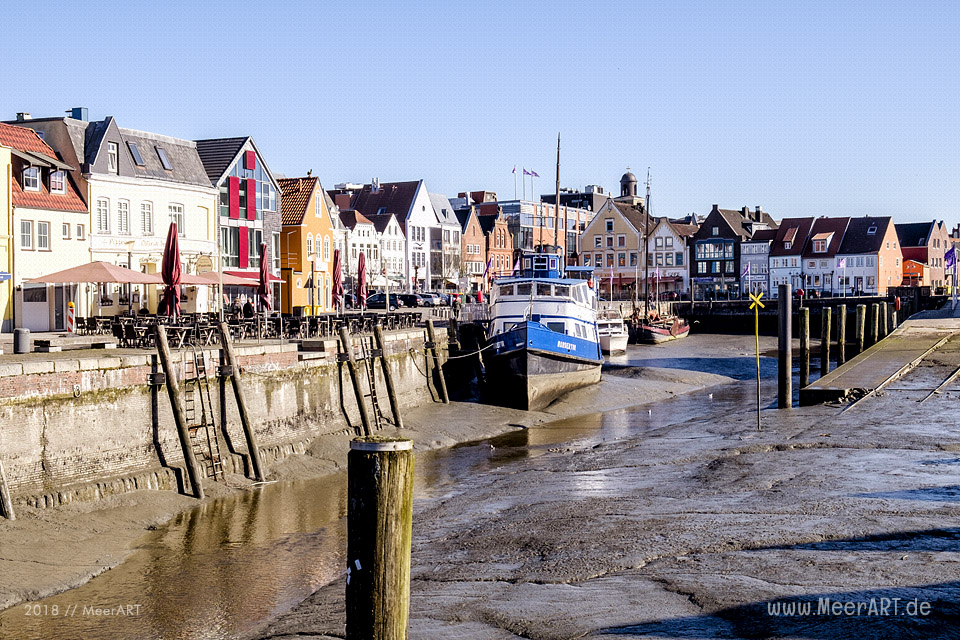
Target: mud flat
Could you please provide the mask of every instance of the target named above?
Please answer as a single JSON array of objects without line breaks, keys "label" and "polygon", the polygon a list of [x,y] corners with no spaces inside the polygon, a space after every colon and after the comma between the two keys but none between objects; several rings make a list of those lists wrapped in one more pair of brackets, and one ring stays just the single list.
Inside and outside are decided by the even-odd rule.
[{"label": "mud flat", "polygon": [[[161,526],[176,514],[198,506],[198,500],[172,492],[151,490],[126,492],[95,502],[69,504],[43,510],[19,505],[16,522],[0,521],[0,608],[42,598],[77,586],[123,561],[135,548],[146,531]],[[406,428],[401,434],[414,440],[419,451],[437,449],[567,417],[595,413],[663,399],[731,381],[729,377],[708,373],[651,368],[627,367],[609,371],[597,387],[575,391],[542,412],[525,412],[466,402],[425,405],[404,413]],[[325,476],[344,468],[351,432],[346,430],[314,439],[304,455],[290,455],[268,468],[268,480],[282,481]],[[207,483],[208,501],[251,489],[252,483],[240,475],[228,475],[226,483]]]}]

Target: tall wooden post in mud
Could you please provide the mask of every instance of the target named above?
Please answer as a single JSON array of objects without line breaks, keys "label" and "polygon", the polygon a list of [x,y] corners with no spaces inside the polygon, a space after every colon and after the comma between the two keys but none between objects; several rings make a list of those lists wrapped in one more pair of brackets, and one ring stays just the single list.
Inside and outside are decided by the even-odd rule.
[{"label": "tall wooden post in mud", "polygon": [[11,498],[8,487],[5,473],[2,461],[0,461],[0,515],[1,515],[9,520],[16,520]]},{"label": "tall wooden post in mud", "polygon": [[346,599],[346,640],[407,640],[410,592],[414,458],[411,440],[398,438],[362,437],[353,439],[348,457],[348,532]]},{"label": "tall wooden post in mud", "polygon": [[432,319],[427,319],[426,324],[428,341],[434,346],[427,348],[431,353],[435,370],[437,371],[440,383],[440,396],[443,403],[448,405],[449,399],[445,378],[439,356],[436,342],[434,325]]},{"label": "tall wooden post in mud", "polygon": [[871,305],[870,324],[870,342],[871,346],[875,344],[879,341],[879,306],[876,302]]},{"label": "tall wooden post in mud", "polygon": [[165,326],[157,325],[156,332],[158,351],[165,376],[165,385],[168,391],[175,423],[183,453],[187,474],[195,497],[203,500],[204,494],[198,464],[193,449],[181,400],[180,387],[173,366]]},{"label": "tall wooden post in mud", "polygon": [[837,311],[837,365],[839,366],[845,363],[846,341],[846,325],[847,309],[846,305],[839,305]]},{"label": "tall wooden post in mud", "polygon": [[888,321],[889,317],[888,312],[888,303],[884,301],[885,302],[880,303],[880,324],[881,322],[880,332],[881,338],[885,338],[889,333],[889,326]]},{"label": "tall wooden post in mud", "polygon": [[798,310],[800,341],[800,384],[801,388],[808,386],[810,379],[810,345],[809,341],[810,335],[810,317],[809,308],[803,308]]},{"label": "tall wooden post in mud", "polygon": [[865,328],[866,308],[866,304],[858,304],[856,308],[856,315],[855,338],[858,355],[863,352],[865,340]]},{"label": "tall wooden post in mud", "polygon": [[821,311],[822,313],[821,338],[820,361],[820,376],[822,377],[829,372],[831,333],[831,308],[827,307],[823,307]]},{"label": "tall wooden post in mud", "polygon": [[779,314],[778,333],[778,408],[792,408],[792,287],[788,284],[779,284],[778,310]]},{"label": "tall wooden post in mud", "polygon": [[234,354],[227,323],[220,323],[220,338],[225,361],[221,364],[228,369],[246,441],[252,469],[255,479],[261,482],[265,480],[259,447],[254,426],[250,418],[240,375],[240,371]]},{"label": "tall wooden post in mud", "polygon": [[395,425],[399,429],[403,429],[403,424],[399,405],[388,362],[386,358],[385,345],[382,326],[379,323],[374,326],[374,335],[377,347],[381,353],[380,360],[384,379],[386,384],[388,396]]},{"label": "tall wooden post in mud", "polygon": [[339,331],[341,346],[346,355],[348,367],[362,424],[363,431],[365,436],[371,436],[370,420],[365,403],[364,396],[357,366],[353,352],[352,341],[346,326],[341,326]]}]

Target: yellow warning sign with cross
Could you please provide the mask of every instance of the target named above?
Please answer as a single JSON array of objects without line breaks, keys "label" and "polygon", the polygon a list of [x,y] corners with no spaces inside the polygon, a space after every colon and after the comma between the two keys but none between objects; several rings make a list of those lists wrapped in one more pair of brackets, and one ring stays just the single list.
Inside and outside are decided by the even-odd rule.
[{"label": "yellow warning sign with cross", "polygon": [[763,291],[748,294],[752,302],[749,309],[757,310],[757,305],[761,308],[765,308],[765,306],[760,300],[763,296]]}]

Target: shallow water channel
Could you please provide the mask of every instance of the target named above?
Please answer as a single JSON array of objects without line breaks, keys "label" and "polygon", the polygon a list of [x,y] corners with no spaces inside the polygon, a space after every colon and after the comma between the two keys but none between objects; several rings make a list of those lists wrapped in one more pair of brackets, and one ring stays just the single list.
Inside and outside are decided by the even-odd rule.
[{"label": "shallow water channel", "polygon": [[[76,589],[32,603],[19,605],[0,613],[0,638],[191,639],[230,638],[245,634],[306,598],[310,593],[341,575],[345,550],[346,477],[344,473],[319,479],[281,482],[211,502],[184,513],[142,538],[137,549],[124,563]],[[418,453],[415,495],[419,507],[462,490],[470,478],[489,469],[516,464],[574,441],[609,441],[635,436],[653,428],[741,409],[756,396],[751,383],[738,383],[695,393],[651,405],[558,421],[447,449]],[[717,372],[748,380],[754,375],[752,355],[731,348],[729,355],[709,358],[694,357],[696,335],[689,344],[652,352],[632,352],[618,362]],[[123,607],[123,615],[95,615],[90,609]],[[549,492],[555,490],[548,479],[530,490]],[[764,358],[764,377],[776,363]]]}]

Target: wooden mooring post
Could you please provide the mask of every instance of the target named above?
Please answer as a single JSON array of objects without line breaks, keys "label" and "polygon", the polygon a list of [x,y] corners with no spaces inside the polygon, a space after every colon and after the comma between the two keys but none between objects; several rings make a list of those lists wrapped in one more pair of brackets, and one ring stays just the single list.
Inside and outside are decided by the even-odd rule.
[{"label": "wooden mooring post", "polygon": [[448,404],[449,398],[444,374],[438,352],[438,348],[435,337],[435,330],[432,318],[426,321],[427,336],[430,344],[426,349],[431,353],[435,371],[438,373],[440,385],[440,396],[443,403]]},{"label": "wooden mooring post", "polygon": [[879,304],[873,303],[871,306],[870,329],[870,342],[871,346],[875,344],[879,341]]},{"label": "wooden mooring post", "polygon": [[895,330],[898,326],[898,315],[896,310],[891,308],[890,314],[891,320],[890,325],[891,323],[891,331]]},{"label": "wooden mooring post", "polygon": [[199,499],[204,499],[204,493],[201,481],[201,476],[191,441],[181,400],[180,387],[173,365],[166,332],[166,328],[162,325],[156,325],[156,332],[158,351],[165,378],[165,385],[168,391],[175,423],[183,453],[184,460],[189,480],[194,496]]},{"label": "wooden mooring post", "polygon": [[799,321],[800,343],[800,384],[801,388],[809,385],[810,379],[810,312],[809,308],[803,308],[798,310]]},{"label": "wooden mooring post", "polygon": [[847,309],[846,305],[839,305],[837,309],[837,366],[844,364],[846,357],[846,329]]},{"label": "wooden mooring post", "polygon": [[778,408],[792,408],[792,287],[788,284],[779,284],[778,308],[779,316],[778,330]]},{"label": "wooden mooring post", "polygon": [[856,308],[855,340],[857,348],[857,354],[863,353],[865,340],[865,328],[866,308],[866,304],[858,304]]},{"label": "wooden mooring post", "polygon": [[380,360],[387,391],[395,426],[399,429],[403,429],[403,424],[398,400],[386,356],[382,325],[378,323],[374,327],[374,335],[377,348],[380,352]]},{"label": "wooden mooring post", "polygon": [[883,301],[880,305],[880,319],[881,324],[880,333],[881,339],[887,337],[890,331],[888,322],[889,318],[888,311],[888,303]]},{"label": "wooden mooring post", "polygon": [[339,332],[341,347],[345,355],[360,416],[364,435],[369,437],[371,434],[370,421],[365,402],[359,374],[353,352],[352,341],[346,326],[341,326]]},{"label": "wooden mooring post", "polygon": [[410,591],[414,457],[411,440],[397,438],[363,437],[352,440],[348,460],[348,534],[346,594],[346,640],[405,640],[408,636]]},{"label": "wooden mooring post", "polygon": [[[258,481],[263,482],[265,478],[256,432],[249,414],[244,391],[240,375],[240,369],[235,357],[230,339],[229,326],[225,323],[220,323],[220,337],[224,362],[221,374],[229,374],[237,405],[240,418],[246,441],[254,478]],[[227,424],[224,415],[223,425]]]},{"label": "wooden mooring post", "polygon": [[4,469],[2,461],[0,461],[0,509],[1,515],[11,521],[16,519]]},{"label": "wooden mooring post", "polygon": [[820,378],[829,373],[831,339],[831,308],[827,307],[823,307],[821,311],[821,317],[822,321],[821,326],[820,363]]}]

